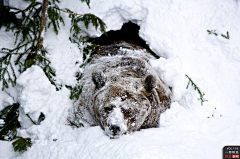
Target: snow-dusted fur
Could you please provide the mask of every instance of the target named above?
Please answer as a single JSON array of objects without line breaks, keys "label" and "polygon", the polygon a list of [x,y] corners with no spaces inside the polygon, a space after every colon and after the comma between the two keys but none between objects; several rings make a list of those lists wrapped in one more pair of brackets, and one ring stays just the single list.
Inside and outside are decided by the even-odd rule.
[{"label": "snow-dusted fur", "polygon": [[143,128],[158,127],[160,114],[170,107],[172,100],[172,93],[168,87],[159,77],[149,64],[147,60],[155,58],[151,54],[144,49],[138,46],[124,42],[116,42],[112,44],[100,47],[90,64],[86,68],[81,79],[80,84],[83,86],[79,101],[76,104],[73,111],[76,116],[94,125],[100,125],[107,135],[113,138],[116,138],[123,134],[133,132]]}]

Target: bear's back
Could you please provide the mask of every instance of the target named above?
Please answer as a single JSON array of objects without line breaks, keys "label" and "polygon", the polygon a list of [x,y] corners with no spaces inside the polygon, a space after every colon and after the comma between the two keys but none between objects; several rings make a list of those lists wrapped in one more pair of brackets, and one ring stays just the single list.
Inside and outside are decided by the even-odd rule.
[{"label": "bear's back", "polygon": [[155,57],[149,52],[144,48],[134,44],[128,43],[124,41],[117,41],[109,45],[105,45],[98,48],[96,55],[94,58],[94,59],[102,57],[113,56],[122,56],[137,57],[142,59],[148,62],[151,59],[155,59]]},{"label": "bear's back", "polygon": [[[94,54],[92,61],[87,65],[82,77],[80,84],[82,87],[82,94],[81,92],[79,103],[77,104],[77,108],[81,108],[81,112],[86,112],[87,115],[86,120],[88,120],[93,117],[89,123],[98,124],[94,118],[94,110],[93,106],[94,102],[94,97],[98,90],[92,79],[93,79],[92,75],[94,71],[101,71],[104,75],[104,79],[105,85],[102,89],[111,85],[121,85],[124,89],[129,90],[133,92],[147,92],[144,88],[144,81],[146,76],[151,75],[156,79],[156,84],[155,95],[149,96],[149,100],[153,100],[151,101],[159,104],[153,104],[152,109],[156,109],[155,111],[163,112],[168,108],[171,102],[170,98],[168,104],[161,104],[161,106],[158,98],[161,96],[161,92],[163,92],[163,95],[167,94],[171,98],[171,94],[170,90],[158,76],[151,66],[148,63],[150,59],[154,59],[156,58],[144,49],[138,46],[124,42],[117,42],[110,45],[100,47],[95,56]],[[152,127],[152,124],[145,122],[143,128]],[[154,115],[150,115],[153,119],[150,120],[157,120],[157,117],[154,117]]]}]

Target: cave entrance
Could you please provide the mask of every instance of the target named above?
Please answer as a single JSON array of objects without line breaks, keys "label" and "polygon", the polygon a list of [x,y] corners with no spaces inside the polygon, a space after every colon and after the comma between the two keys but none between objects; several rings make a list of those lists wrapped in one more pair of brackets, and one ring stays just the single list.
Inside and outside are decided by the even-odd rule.
[{"label": "cave entrance", "polygon": [[101,36],[97,38],[90,38],[90,40],[94,40],[94,44],[95,43],[99,45],[108,45],[114,43],[112,42],[121,41],[126,41],[126,42],[134,44],[140,46],[144,48],[151,53],[154,57],[159,58],[149,47],[144,40],[140,38],[138,33],[140,28],[138,25],[131,22],[127,22],[129,23],[125,23],[122,27],[121,30],[113,31],[109,31],[107,32],[107,36],[104,34]]}]

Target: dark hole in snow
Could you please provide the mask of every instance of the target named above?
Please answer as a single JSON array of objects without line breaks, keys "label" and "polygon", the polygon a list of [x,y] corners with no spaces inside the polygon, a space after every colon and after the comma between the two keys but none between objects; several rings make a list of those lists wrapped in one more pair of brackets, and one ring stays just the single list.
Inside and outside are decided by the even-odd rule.
[{"label": "dark hole in snow", "polygon": [[108,45],[114,43],[112,42],[121,41],[126,41],[126,42],[134,44],[142,47],[149,51],[154,57],[159,58],[149,47],[144,40],[140,38],[138,33],[140,28],[138,25],[131,22],[127,22],[129,23],[125,23],[122,27],[121,30],[113,31],[111,31],[107,32],[107,36],[103,34],[101,37],[96,38],[92,38],[89,40],[94,40],[96,44],[101,45]]},{"label": "dark hole in snow", "polygon": [[40,125],[41,122],[45,119],[45,115],[41,112],[41,113],[38,119],[38,123],[36,124]]}]

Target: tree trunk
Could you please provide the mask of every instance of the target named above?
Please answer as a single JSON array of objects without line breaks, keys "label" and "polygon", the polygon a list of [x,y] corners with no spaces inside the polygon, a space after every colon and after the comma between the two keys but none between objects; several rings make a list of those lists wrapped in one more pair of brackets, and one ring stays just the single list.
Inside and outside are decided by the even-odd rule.
[{"label": "tree trunk", "polygon": [[38,39],[38,47],[37,51],[40,51],[43,47],[43,36],[42,36],[44,29],[46,25],[47,16],[46,14],[49,2],[49,0],[43,0],[42,11],[41,20],[39,32]]}]

